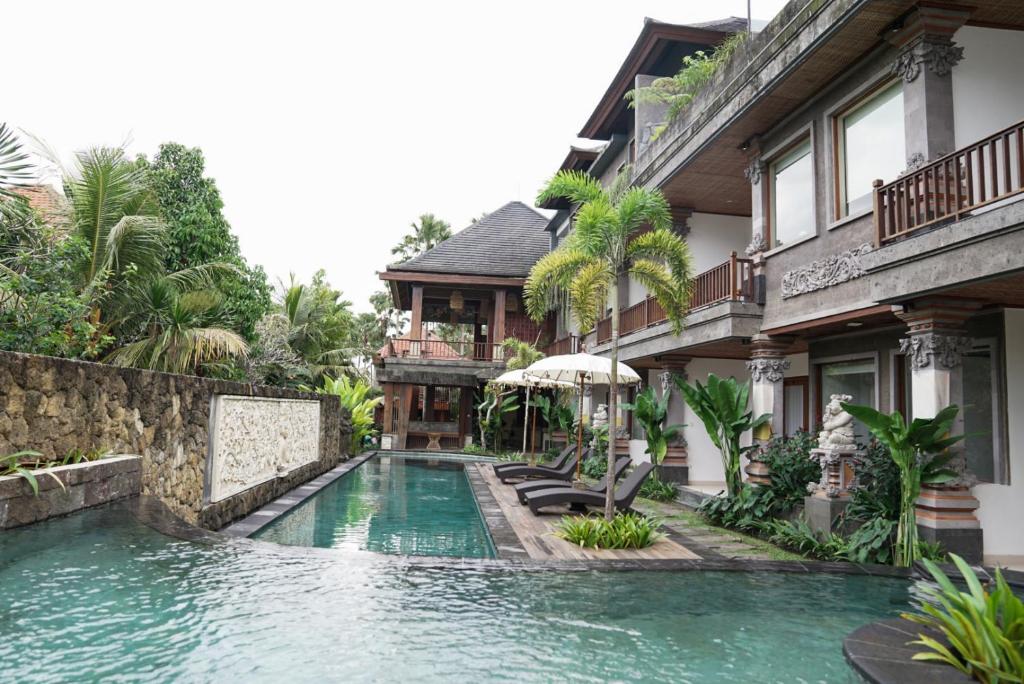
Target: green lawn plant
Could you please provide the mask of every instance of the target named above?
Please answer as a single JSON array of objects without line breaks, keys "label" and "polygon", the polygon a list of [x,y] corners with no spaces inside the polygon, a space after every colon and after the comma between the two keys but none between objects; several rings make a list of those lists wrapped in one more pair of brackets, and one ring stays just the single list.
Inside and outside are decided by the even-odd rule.
[{"label": "green lawn plant", "polygon": [[888,450],[900,473],[900,505],[895,550],[895,565],[908,568],[920,557],[915,506],[922,484],[941,484],[953,480],[957,474],[945,467],[954,456],[950,448],[962,439],[963,435],[950,437],[949,433],[959,409],[954,405],[944,409],[931,419],[917,418],[908,425],[898,411],[887,415],[871,407],[843,403],[843,408],[863,423]]},{"label": "green lawn plant", "polygon": [[712,373],[707,377],[707,385],[702,385],[698,380],[692,387],[679,377],[673,378],[690,407],[703,423],[712,442],[721,453],[727,486],[727,492],[730,497],[737,496],[742,487],[741,456],[755,446],[742,447],[739,442],[744,433],[755,429],[771,420],[771,414],[763,414],[754,418],[752,411],[747,408],[750,389],[750,382],[740,383],[733,377],[721,378]]},{"label": "green lawn plant", "polygon": [[949,554],[967,585],[967,591],[961,591],[938,566],[928,560],[922,561],[939,587],[926,587],[922,590],[929,600],[919,604],[920,613],[903,614],[903,618],[938,631],[948,640],[948,646],[929,635],[922,634],[912,643],[926,647],[927,651],[915,654],[914,660],[936,661],[948,664],[966,675],[988,684],[1007,682],[1024,683],[1024,603],[1015,595],[997,568],[993,587],[985,588],[969,565],[960,557]]},{"label": "green lawn plant", "polygon": [[354,455],[360,452],[365,438],[375,434],[374,413],[377,406],[383,401],[383,397],[369,397],[371,390],[370,384],[362,380],[351,381],[347,376],[342,376],[336,379],[327,377],[318,391],[323,394],[331,394],[339,397],[342,407],[348,410],[352,425],[352,431],[350,453]]},{"label": "green lawn plant", "polygon": [[619,512],[609,521],[602,517],[592,516],[564,516],[554,532],[557,536],[581,547],[599,549],[640,549],[650,546],[663,536],[658,530],[660,525],[658,521],[633,512]]}]

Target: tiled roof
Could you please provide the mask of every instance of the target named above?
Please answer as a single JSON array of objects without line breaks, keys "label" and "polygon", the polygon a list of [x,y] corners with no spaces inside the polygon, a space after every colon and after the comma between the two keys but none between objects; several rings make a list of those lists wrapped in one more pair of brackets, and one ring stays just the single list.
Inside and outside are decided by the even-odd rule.
[{"label": "tiled roof", "polygon": [[69,202],[64,196],[48,185],[33,185],[10,188],[13,192],[25,198],[31,207],[39,213],[44,221],[51,225],[61,227],[66,225],[69,221]]},{"label": "tiled roof", "polygon": [[534,264],[549,251],[549,236],[545,229],[549,219],[519,200],[508,203],[424,253],[405,262],[388,266],[387,270],[510,277],[526,277]]},{"label": "tiled roof", "polygon": [[732,16],[722,19],[705,22],[689,24],[688,25],[692,27],[718,31],[725,33],[731,33],[747,31],[747,19],[739,17]]}]

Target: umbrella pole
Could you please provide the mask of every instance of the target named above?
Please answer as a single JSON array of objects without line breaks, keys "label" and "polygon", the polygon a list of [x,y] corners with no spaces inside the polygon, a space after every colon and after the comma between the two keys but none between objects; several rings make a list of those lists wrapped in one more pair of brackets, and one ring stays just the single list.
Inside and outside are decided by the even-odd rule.
[{"label": "umbrella pole", "polygon": [[[526,401],[524,413],[524,426],[522,450],[525,455],[526,452],[527,436],[529,421],[530,405],[529,401],[530,397],[530,386],[526,385]],[[532,457],[531,459],[531,465],[533,465]]]},{"label": "umbrella pole", "polygon": [[536,462],[536,454],[535,450],[536,442],[536,433],[537,411],[537,407],[534,407],[534,410],[532,420],[531,443],[530,442],[531,452],[531,462]]},{"label": "umbrella pole", "polygon": [[577,448],[576,481],[578,483],[582,481],[581,474],[582,452],[583,417],[582,413],[583,409],[584,381],[584,374],[580,372],[579,376],[580,384],[578,405]]}]

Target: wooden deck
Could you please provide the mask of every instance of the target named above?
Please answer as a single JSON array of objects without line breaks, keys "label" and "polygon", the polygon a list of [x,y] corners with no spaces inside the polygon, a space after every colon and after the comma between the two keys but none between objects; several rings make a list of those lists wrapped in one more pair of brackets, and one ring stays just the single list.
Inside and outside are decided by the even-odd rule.
[{"label": "wooden deck", "polygon": [[581,548],[557,537],[553,533],[556,524],[567,511],[567,507],[562,509],[552,507],[544,509],[545,515],[535,516],[527,506],[520,505],[511,485],[503,485],[494,474],[491,464],[478,463],[471,466],[477,468],[511,526],[531,559],[542,560],[623,559],[700,559],[698,555],[676,542],[664,537],[651,546],[641,550],[598,550]]}]

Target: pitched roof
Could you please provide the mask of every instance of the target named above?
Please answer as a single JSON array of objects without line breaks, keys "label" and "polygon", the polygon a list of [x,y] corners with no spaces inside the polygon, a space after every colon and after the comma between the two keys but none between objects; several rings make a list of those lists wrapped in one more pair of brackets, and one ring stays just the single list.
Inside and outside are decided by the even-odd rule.
[{"label": "pitched roof", "polygon": [[31,208],[39,212],[45,222],[58,227],[62,227],[69,223],[70,203],[65,197],[51,186],[41,184],[21,186],[10,188],[13,192],[25,198]]},{"label": "pitched roof", "polygon": [[405,262],[388,266],[388,271],[404,271],[511,277],[526,277],[534,264],[549,251],[549,235],[545,231],[548,221],[546,217],[522,202],[514,201],[508,203],[424,253]]}]

